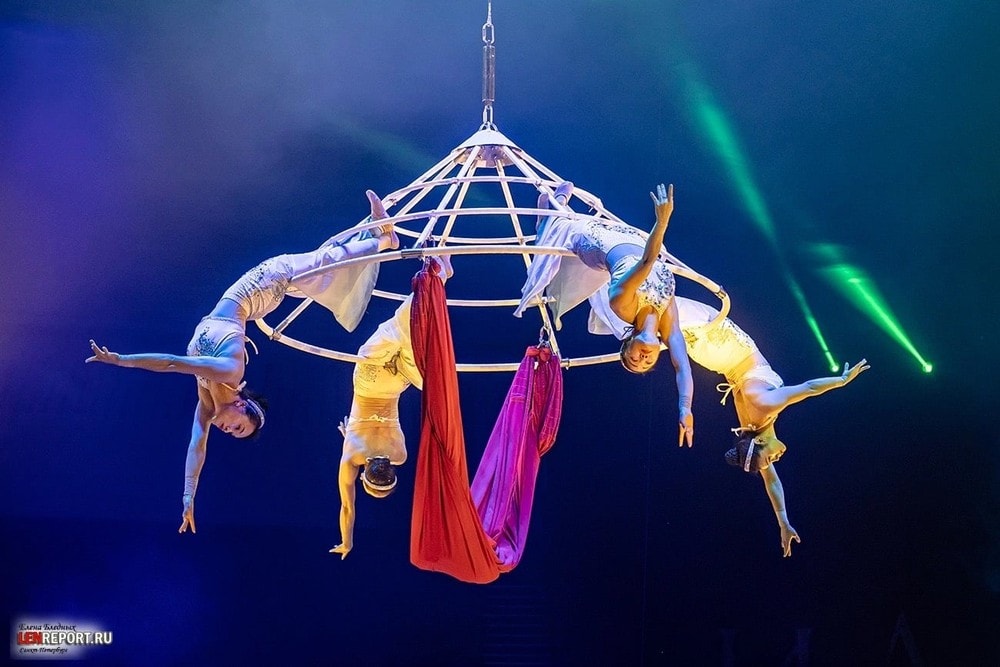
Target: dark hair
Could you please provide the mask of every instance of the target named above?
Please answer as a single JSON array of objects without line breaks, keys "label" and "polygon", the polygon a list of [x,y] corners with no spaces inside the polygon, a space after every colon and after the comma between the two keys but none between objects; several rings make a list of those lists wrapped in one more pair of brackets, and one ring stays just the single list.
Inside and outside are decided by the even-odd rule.
[{"label": "dark hair", "polygon": [[380,456],[368,459],[362,475],[362,481],[366,491],[376,497],[385,497],[391,494],[395,489],[397,478],[395,468],[387,457]]},{"label": "dark hair", "polygon": [[625,338],[623,338],[620,350],[620,361],[623,367],[629,372],[635,374],[643,375],[651,371],[653,368],[652,366],[643,371],[637,370],[630,366],[630,365],[626,358],[626,351],[630,344],[633,342],[637,335],[636,330],[633,326],[630,326],[625,329]]},{"label": "dark hair", "polygon": [[732,448],[725,453],[725,461],[730,465],[741,469],[745,469],[747,456],[751,456],[748,472],[755,473],[759,471],[761,459],[759,452],[760,445],[754,441],[760,432],[754,432],[746,430],[741,430],[736,436],[733,448]]},{"label": "dark hair", "polygon": [[[268,409],[268,400],[262,395],[249,389],[243,388],[238,393],[239,397],[245,401],[252,401],[258,405],[263,413],[266,413]],[[249,439],[258,439],[262,425],[262,418],[253,409],[245,408],[244,413],[248,418],[254,427],[254,431],[249,437]]]}]

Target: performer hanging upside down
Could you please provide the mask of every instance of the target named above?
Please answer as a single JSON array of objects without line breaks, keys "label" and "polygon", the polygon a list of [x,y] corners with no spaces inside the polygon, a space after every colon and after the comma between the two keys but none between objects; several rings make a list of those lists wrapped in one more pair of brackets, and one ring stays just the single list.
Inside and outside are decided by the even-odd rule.
[{"label": "performer hanging upside down", "polygon": [[[815,379],[787,387],[759,350],[754,340],[728,317],[716,322],[719,311],[703,303],[682,297],[676,297],[680,325],[690,359],[709,370],[722,374],[727,381],[717,386],[723,393],[722,404],[731,394],[740,424],[736,446],[725,454],[727,462],[749,473],[760,472],[780,528],[783,556],[790,556],[792,541],[800,542],[799,536],[788,520],[782,484],[774,465],[785,454],[786,446],[775,434],[775,423],[780,413],[788,406],[846,385],[870,367],[864,359],[853,366],[845,365],[842,375]],[[613,320],[604,304],[605,298],[591,299],[595,317],[591,317],[591,332],[596,333],[615,333],[619,338],[625,335],[624,323]]]},{"label": "performer hanging upside down", "polygon": [[719,311],[691,299],[677,298],[682,327],[690,358],[700,365],[725,376],[726,382],[717,387],[724,392],[722,404],[731,393],[740,425],[737,445],[726,453],[727,462],[749,473],[760,472],[779,525],[783,555],[790,556],[792,541],[800,542],[800,537],[788,521],[782,485],[774,465],[784,454],[787,447],[775,434],[775,423],[779,415],[786,407],[845,385],[869,368],[865,358],[853,366],[845,364],[842,375],[818,378],[786,387],[782,379],[772,368],[751,337],[727,317],[712,325]]},{"label": "performer hanging upside down", "polygon": [[[340,519],[341,543],[329,550],[345,558],[353,547],[353,531],[355,520],[355,496],[356,482],[359,476],[365,491],[375,498],[385,498],[393,492],[397,483],[395,467],[406,462],[407,454],[404,435],[400,426],[398,410],[399,396],[411,385],[422,389],[422,378],[415,365],[410,335],[410,319],[412,294],[403,301],[390,320],[382,323],[357,352],[362,359],[355,364],[353,379],[354,392],[350,415],[342,421],[339,428],[344,438],[338,481],[341,504]],[[453,274],[449,257],[440,260],[444,266],[444,281]]]},{"label": "performer hanging upside down", "polygon": [[[651,192],[657,221],[647,238],[638,228],[597,217],[582,219],[552,215],[539,224],[536,245],[563,247],[573,251],[575,258],[548,255],[537,257],[530,267],[520,303],[514,315],[519,316],[545,292],[552,299],[557,328],[561,326],[561,315],[598,290],[607,282],[610,307],[616,316],[631,325],[621,347],[621,364],[632,373],[645,373],[652,369],[659,357],[662,343],[667,344],[676,375],[679,398],[679,445],[692,445],[694,420],[691,411],[693,383],[688,357],[684,347],[674,298],[675,278],[660,256],[664,235],[674,208],[673,189],[660,184],[655,195]],[[572,184],[567,182],[557,187],[554,196],[563,205],[572,193]],[[539,209],[549,206],[548,198],[543,194],[539,201]]]},{"label": "performer hanging upside down", "polygon": [[[300,278],[307,271],[352,258],[359,257],[398,247],[399,241],[390,222],[376,228],[376,237],[366,231],[341,244],[327,242],[313,252],[282,255],[266,260],[245,274],[225,292],[212,311],[199,324],[187,348],[187,356],[157,353],[120,355],[90,340],[93,355],[85,361],[153,371],[188,374],[196,377],[198,398],[186,460],[181,533],[189,527],[195,533],[194,502],[200,473],[204,464],[209,427],[213,426],[237,438],[245,438],[256,434],[264,426],[266,404],[260,397],[246,389],[243,379],[247,359],[245,343],[251,341],[246,335],[246,323],[263,317],[275,310],[285,296],[309,297],[329,309],[346,329],[353,330],[363,314],[377,278],[378,263],[345,267],[315,276]],[[384,207],[374,192],[368,191],[372,221],[388,218]]]}]

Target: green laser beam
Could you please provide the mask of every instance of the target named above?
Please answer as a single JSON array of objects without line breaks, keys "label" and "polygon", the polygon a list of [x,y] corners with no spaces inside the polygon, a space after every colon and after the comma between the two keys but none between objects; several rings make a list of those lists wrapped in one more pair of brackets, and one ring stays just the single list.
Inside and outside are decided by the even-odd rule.
[{"label": "green laser beam", "polygon": [[[823,269],[822,273],[835,289],[839,291],[861,311],[865,314],[917,360],[925,374],[932,372],[933,366],[923,357],[904,330],[873,282],[861,268],[844,262],[837,262]],[[832,250],[836,255],[836,249]]]},{"label": "green laser beam", "polygon": [[786,283],[802,313],[808,327],[814,336],[831,369],[836,372],[838,367],[803,291],[792,271],[779,245],[775,224],[763,194],[753,178],[747,157],[735,131],[721,108],[714,100],[707,86],[702,83],[693,66],[687,65],[681,68],[686,86],[689,109],[699,128],[708,139],[724,166],[751,220],[761,232],[772,248]]},{"label": "green laser beam", "polygon": [[832,372],[836,372],[840,369],[829,348],[824,336],[820,330],[818,322],[806,300],[804,293],[797,281],[791,274],[786,274],[786,280],[794,297],[803,313],[807,324],[819,344]]},{"label": "green laser beam", "polygon": [[722,159],[750,217],[771,244],[777,245],[777,237],[772,217],[764,199],[752,176],[745,154],[731,126],[726,119],[722,111],[711,98],[710,94],[706,87],[696,80],[690,78],[689,86],[693,100],[693,110],[703,132],[711,141],[718,155]]}]

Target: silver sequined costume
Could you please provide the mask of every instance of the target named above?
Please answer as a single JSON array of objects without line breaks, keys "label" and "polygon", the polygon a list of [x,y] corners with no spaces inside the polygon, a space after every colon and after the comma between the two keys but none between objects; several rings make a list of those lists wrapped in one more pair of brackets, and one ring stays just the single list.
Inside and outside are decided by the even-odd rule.
[{"label": "silver sequined costume", "polygon": [[262,318],[277,308],[285,296],[304,298],[308,297],[330,310],[345,329],[353,332],[365,311],[377,278],[379,266],[377,262],[336,268],[311,276],[302,276],[307,272],[352,258],[378,253],[378,240],[363,232],[344,244],[326,244],[311,252],[295,254],[285,254],[265,260],[246,273],[223,294],[223,298],[235,301],[248,321]]},{"label": "silver sequined costume", "polygon": [[[546,220],[538,235],[536,245],[566,248],[574,253],[574,258],[548,254],[536,257],[528,271],[528,277],[522,289],[522,298],[514,316],[520,316],[543,292],[553,300],[549,305],[554,315],[556,327],[561,328],[561,316],[605,286],[609,281],[618,279],[642,258],[637,255],[629,255],[618,260],[614,266],[608,266],[607,254],[619,245],[645,246],[649,234],[625,224],[600,218],[577,218],[551,217]],[[674,276],[662,259],[658,259],[649,275],[636,292],[640,306],[649,305],[662,314],[669,305],[675,289]]]}]

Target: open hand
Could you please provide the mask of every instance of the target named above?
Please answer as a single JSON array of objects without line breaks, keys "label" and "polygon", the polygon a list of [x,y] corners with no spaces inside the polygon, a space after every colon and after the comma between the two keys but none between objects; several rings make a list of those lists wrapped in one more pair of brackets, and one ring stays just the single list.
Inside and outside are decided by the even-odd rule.
[{"label": "open hand", "polygon": [[688,409],[682,409],[680,414],[679,425],[679,433],[678,446],[682,447],[686,441],[688,447],[693,447],[694,420],[692,412]]},{"label": "open hand", "polygon": [[182,523],[178,530],[179,533],[184,533],[189,526],[193,535],[196,533],[196,529],[194,517],[194,499],[192,498],[186,497],[184,501],[184,508],[182,514]]},{"label": "open hand", "polygon": [[673,188],[672,183],[668,188],[663,184],[659,184],[656,189],[656,194],[651,192],[650,195],[654,203],[654,209],[658,220],[668,219],[673,211],[674,205]]},{"label": "open hand", "polygon": [[345,559],[348,554],[351,550],[351,547],[347,546],[340,544],[329,550],[329,553],[336,553],[341,555],[341,560]]},{"label": "open hand", "polygon": [[801,543],[800,537],[795,529],[789,524],[781,525],[781,542],[783,557],[790,557],[792,552],[792,543],[793,539],[797,543]]},{"label": "open hand", "polygon": [[841,378],[844,384],[846,384],[850,382],[863,372],[869,369],[870,367],[865,359],[863,359],[852,367],[849,367],[847,363],[845,363],[843,372]]},{"label": "open hand", "polygon": [[120,357],[119,353],[110,352],[107,347],[98,346],[92,338],[90,344],[93,355],[85,360],[86,363],[97,362],[105,363],[113,365],[119,365]]}]

